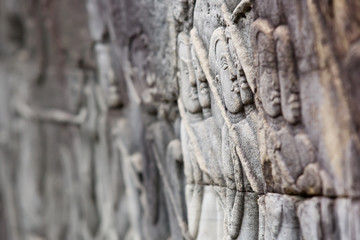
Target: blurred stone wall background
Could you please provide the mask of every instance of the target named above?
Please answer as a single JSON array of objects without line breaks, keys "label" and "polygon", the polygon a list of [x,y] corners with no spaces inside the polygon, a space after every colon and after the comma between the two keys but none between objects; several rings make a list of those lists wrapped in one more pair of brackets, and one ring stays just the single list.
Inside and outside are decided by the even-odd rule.
[{"label": "blurred stone wall background", "polygon": [[[173,239],[360,239],[360,232],[360,100],[360,2],[356,0],[261,0],[18,0],[0,0],[0,239],[8,240]],[[296,96],[301,107],[295,121],[289,120],[286,110],[288,105],[298,109],[300,105],[281,104],[282,113],[268,114],[267,96],[271,101],[281,96],[272,96],[268,89],[262,92],[262,82],[276,82],[273,74],[279,77],[281,94],[287,90]],[[226,96],[223,73],[215,74],[219,63],[224,71],[233,65],[238,85],[231,85],[231,92],[248,84],[251,98],[242,110],[233,114]],[[186,82],[192,80],[201,87],[201,80],[211,101],[210,113],[203,105],[195,115],[191,110],[192,103],[187,103]],[[210,56],[218,54],[213,40],[221,30],[219,44],[224,44],[224,60],[214,60]],[[295,91],[290,83],[296,78]],[[206,122],[208,112],[212,118]],[[203,91],[193,90],[195,95]]]}]

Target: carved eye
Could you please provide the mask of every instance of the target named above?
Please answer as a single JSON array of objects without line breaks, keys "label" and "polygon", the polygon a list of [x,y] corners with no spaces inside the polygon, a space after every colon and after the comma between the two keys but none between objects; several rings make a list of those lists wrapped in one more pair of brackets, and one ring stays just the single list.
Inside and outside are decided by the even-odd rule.
[{"label": "carved eye", "polygon": [[228,64],[226,59],[223,55],[223,57],[221,57],[221,63],[220,61],[221,67],[223,70],[227,70],[228,66]]}]

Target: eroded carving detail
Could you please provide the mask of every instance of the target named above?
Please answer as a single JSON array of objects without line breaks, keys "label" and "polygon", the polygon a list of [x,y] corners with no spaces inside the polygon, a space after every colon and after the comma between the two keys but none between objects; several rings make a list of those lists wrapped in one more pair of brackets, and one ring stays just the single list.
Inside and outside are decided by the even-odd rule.
[{"label": "eroded carving detail", "polygon": [[[358,86],[360,50],[358,19],[353,12],[360,7],[354,0],[322,2],[318,0],[298,1],[268,0],[192,0],[159,1],[102,0],[73,1],[71,7],[88,10],[87,19],[57,17],[64,9],[70,10],[66,1],[29,1],[35,6],[19,7],[20,0],[0,0],[0,39],[3,44],[0,48],[0,68],[0,203],[0,226],[6,217],[14,215],[0,230],[0,239],[6,239],[4,231],[14,234],[16,239],[137,239],[185,239],[260,240],[277,239],[358,239],[360,226],[359,187],[356,183],[360,177],[358,156],[360,152]],[[68,31],[78,21],[86,24],[90,31],[77,28]],[[13,100],[13,85],[19,84],[21,88]]]}]

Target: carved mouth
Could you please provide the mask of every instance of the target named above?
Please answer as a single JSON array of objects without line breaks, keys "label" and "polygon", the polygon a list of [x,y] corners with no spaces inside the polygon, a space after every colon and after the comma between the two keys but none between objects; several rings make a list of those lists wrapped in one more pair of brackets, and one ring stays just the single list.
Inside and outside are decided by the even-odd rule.
[{"label": "carved mouth", "polygon": [[197,100],[198,98],[197,89],[193,87],[190,89],[189,98],[192,100]]},{"label": "carved mouth", "polygon": [[289,103],[298,102],[299,100],[299,96],[296,94],[291,94],[289,98]]},{"label": "carved mouth", "polygon": [[245,89],[250,87],[249,86],[244,73],[243,71],[240,71],[240,78],[239,76],[240,81],[240,85],[241,89]]},{"label": "carved mouth", "polygon": [[235,94],[239,94],[240,92],[240,90],[238,82],[234,81],[231,88],[231,91],[235,93]]},{"label": "carved mouth", "polygon": [[271,96],[271,98],[270,98],[273,103],[276,104],[280,104],[280,93],[277,91],[272,91]]},{"label": "carved mouth", "polygon": [[209,92],[208,85],[206,82],[201,82],[200,85],[200,92],[203,94],[207,94]]},{"label": "carved mouth", "polygon": [[299,109],[300,107],[300,102],[298,94],[294,94],[294,93],[290,95],[288,102],[292,110],[293,109]]},{"label": "carved mouth", "polygon": [[249,86],[247,82],[246,81],[242,81],[240,86],[241,86],[242,89],[246,89],[250,87]]}]

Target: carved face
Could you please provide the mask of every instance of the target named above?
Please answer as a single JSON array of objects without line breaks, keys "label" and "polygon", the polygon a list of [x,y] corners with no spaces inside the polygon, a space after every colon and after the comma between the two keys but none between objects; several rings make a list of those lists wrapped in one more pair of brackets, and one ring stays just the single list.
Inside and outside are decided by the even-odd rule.
[{"label": "carved face", "polygon": [[191,50],[192,62],[195,73],[196,81],[198,92],[199,101],[202,108],[210,108],[211,104],[210,96],[209,87],[207,80],[203,71],[201,67],[198,59],[196,55],[195,51],[193,47],[191,47]]},{"label": "carved face", "polygon": [[230,54],[233,60],[235,67],[238,81],[240,85],[240,92],[242,103],[245,105],[252,103],[253,103],[253,94],[248,83],[244,72],[241,64],[238,58],[235,48],[233,44],[232,39],[229,39],[228,41],[229,51],[230,49]]},{"label": "carved face", "polygon": [[118,106],[121,102],[120,90],[116,83],[116,80],[114,71],[111,62],[111,58],[108,46],[100,44],[96,45],[97,60],[99,71],[99,76],[101,88],[105,96],[107,103],[109,107],[114,107]]},{"label": "carved face", "polygon": [[279,84],[277,76],[276,59],[275,55],[272,51],[267,48],[271,48],[270,47],[267,40],[265,35],[263,33],[259,33],[258,40],[257,44],[258,44],[259,69],[260,73],[259,86],[259,95],[262,101],[263,107],[265,111],[269,116],[274,117],[279,116],[281,112]]},{"label": "carved face", "polygon": [[300,108],[301,104],[300,103],[299,88],[297,78],[295,74],[295,67],[294,62],[292,56],[291,48],[289,46],[277,41],[276,47],[277,51],[278,69],[278,75],[280,84],[281,94],[281,106],[283,115],[286,121],[290,123],[295,123],[299,121],[301,116]]},{"label": "carved face", "polygon": [[196,113],[201,111],[201,107],[199,101],[195,75],[194,69],[192,65],[192,61],[190,59],[190,46],[184,43],[180,42],[179,47],[179,61],[180,67],[179,65],[180,73],[180,96],[185,108],[192,113]]},{"label": "carved face", "polygon": [[230,113],[238,113],[243,107],[243,105],[240,96],[240,88],[238,80],[237,82],[236,70],[231,59],[229,52],[228,47],[225,42],[219,40],[216,45],[215,50],[215,54],[217,69],[217,73],[216,78],[220,81],[223,95],[225,102],[226,107]]}]

